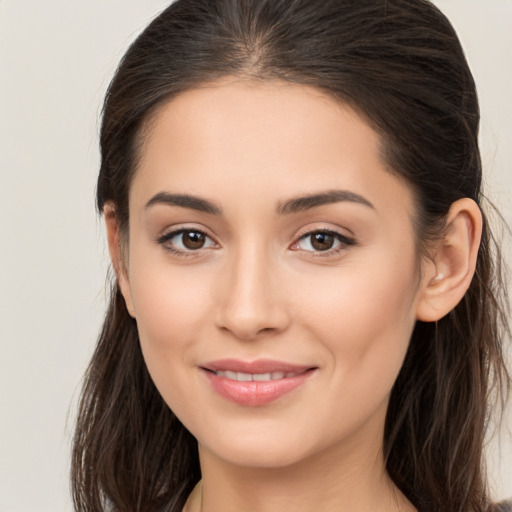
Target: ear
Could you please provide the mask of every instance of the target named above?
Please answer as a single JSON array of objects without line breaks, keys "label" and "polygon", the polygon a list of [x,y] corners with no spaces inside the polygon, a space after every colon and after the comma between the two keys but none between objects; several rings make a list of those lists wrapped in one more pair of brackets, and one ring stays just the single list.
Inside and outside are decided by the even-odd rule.
[{"label": "ear", "polygon": [[456,307],[468,289],[475,271],[477,257],[482,231],[482,215],[478,206],[472,199],[464,198],[453,203],[447,215],[446,226],[444,236],[436,245],[432,253],[432,259],[423,266],[423,277],[417,309],[417,319],[426,322],[433,322],[439,320]]},{"label": "ear", "polygon": [[122,243],[118,220],[114,204],[108,201],[104,206],[103,211],[105,220],[108,244],[110,256],[120,289],[125,301],[127,309],[130,315],[135,319],[135,313],[132,302],[131,291],[128,274],[123,256]]}]

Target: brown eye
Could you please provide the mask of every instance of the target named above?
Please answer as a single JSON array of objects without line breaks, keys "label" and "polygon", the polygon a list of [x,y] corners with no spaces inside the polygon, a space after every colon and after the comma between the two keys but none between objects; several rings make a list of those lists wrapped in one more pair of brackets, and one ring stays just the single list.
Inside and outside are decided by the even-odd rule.
[{"label": "brown eye", "polygon": [[311,239],[311,245],[315,250],[320,251],[330,250],[333,246],[335,241],[335,237],[329,233],[319,232],[321,233],[315,233],[310,235]]},{"label": "brown eye", "polygon": [[184,254],[205,249],[215,248],[216,246],[215,242],[205,233],[201,231],[193,229],[181,229],[167,234],[157,240],[163,247],[171,252],[178,254]]},{"label": "brown eye", "polygon": [[331,254],[349,247],[355,245],[355,240],[334,231],[322,231],[324,230],[310,232],[302,236],[296,244],[296,249],[308,252],[317,253],[325,252]]},{"label": "brown eye", "polygon": [[184,247],[190,250],[194,250],[201,249],[205,244],[206,238],[205,234],[200,232],[194,231],[184,231],[182,234],[182,242]]}]

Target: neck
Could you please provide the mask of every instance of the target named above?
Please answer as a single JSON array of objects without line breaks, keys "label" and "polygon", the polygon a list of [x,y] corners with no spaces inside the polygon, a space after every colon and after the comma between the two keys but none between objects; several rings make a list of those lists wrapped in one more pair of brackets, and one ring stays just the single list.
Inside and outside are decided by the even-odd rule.
[{"label": "neck", "polygon": [[387,475],[381,449],[373,450],[365,446],[350,450],[340,447],[331,448],[324,453],[317,453],[311,457],[286,467],[258,468],[236,465],[222,459],[201,445],[199,449],[203,477],[201,486],[198,490],[195,507],[190,507],[190,512],[213,512],[221,510],[225,512],[281,512],[286,509],[296,512],[325,512],[335,510],[346,510],[362,512],[407,512],[415,510],[395,486]]}]

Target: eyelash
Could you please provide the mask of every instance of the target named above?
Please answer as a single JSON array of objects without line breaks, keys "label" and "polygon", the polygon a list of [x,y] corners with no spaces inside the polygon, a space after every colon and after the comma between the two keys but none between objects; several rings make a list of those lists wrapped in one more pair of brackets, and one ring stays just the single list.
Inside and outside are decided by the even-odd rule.
[{"label": "eyelash", "polygon": [[[157,239],[157,243],[161,245],[168,251],[179,257],[187,258],[199,256],[201,250],[218,247],[218,244],[205,232],[200,229],[188,228],[181,228],[165,234]],[[340,245],[336,248],[332,248],[324,250],[303,250],[308,253],[313,257],[326,257],[335,255],[345,250],[349,247],[356,245],[355,239],[346,236],[336,231],[328,229],[316,229],[305,233],[300,236],[297,241],[293,243],[290,249],[296,251],[302,250],[298,246],[303,241],[315,235],[323,235],[332,236]],[[212,242],[209,247],[201,247],[196,250],[192,249],[185,250],[179,249],[172,245],[166,243],[174,238],[185,233],[193,233],[201,235]]]},{"label": "eyelash", "polygon": [[180,257],[187,258],[193,257],[197,257],[200,250],[206,248],[202,247],[197,249],[198,250],[190,249],[186,250],[178,249],[172,245],[166,243],[174,238],[180,235],[187,233],[193,233],[198,234],[203,236],[207,239],[213,242],[212,245],[213,247],[218,246],[213,240],[207,233],[200,229],[190,228],[181,228],[170,232],[163,235],[157,239],[157,243],[161,244],[164,248],[166,250]]},{"label": "eyelash", "polygon": [[[356,240],[331,229],[314,229],[316,230],[309,231],[300,236],[298,240],[292,246],[292,250],[300,250],[299,246],[300,242],[312,237],[315,235],[325,235],[333,237],[335,241],[339,242],[339,246],[335,248],[331,248],[324,250],[319,250],[305,251],[311,253],[311,257],[327,257],[336,255],[344,251],[349,247],[356,245]],[[310,245],[312,245],[311,240],[309,241]]]}]

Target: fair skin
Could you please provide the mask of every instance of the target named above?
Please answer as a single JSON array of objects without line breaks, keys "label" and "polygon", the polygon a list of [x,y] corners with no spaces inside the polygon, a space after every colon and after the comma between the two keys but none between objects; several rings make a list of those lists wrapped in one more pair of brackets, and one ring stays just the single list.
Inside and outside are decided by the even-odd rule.
[{"label": "fair skin", "polygon": [[[188,505],[189,512],[246,512],[403,511],[415,510],[387,476],[382,451],[384,424],[390,391],[402,364],[416,320],[437,321],[458,303],[472,279],[481,228],[480,210],[469,198],[456,202],[449,213],[446,233],[428,258],[418,255],[414,237],[415,202],[409,186],[387,170],[380,156],[379,136],[352,110],[310,87],[277,83],[251,83],[227,79],[184,93],[161,107],[149,124],[129,198],[129,237],[123,252],[113,204],[106,205],[105,214],[111,254],[129,313],[137,320],[142,350],[153,381],[169,406],[197,439],[203,478],[201,491]],[[242,365],[241,375],[217,374],[213,370],[232,370],[231,365]],[[240,382],[249,374],[271,382]],[[269,374],[282,368],[290,370],[288,375]]]}]

